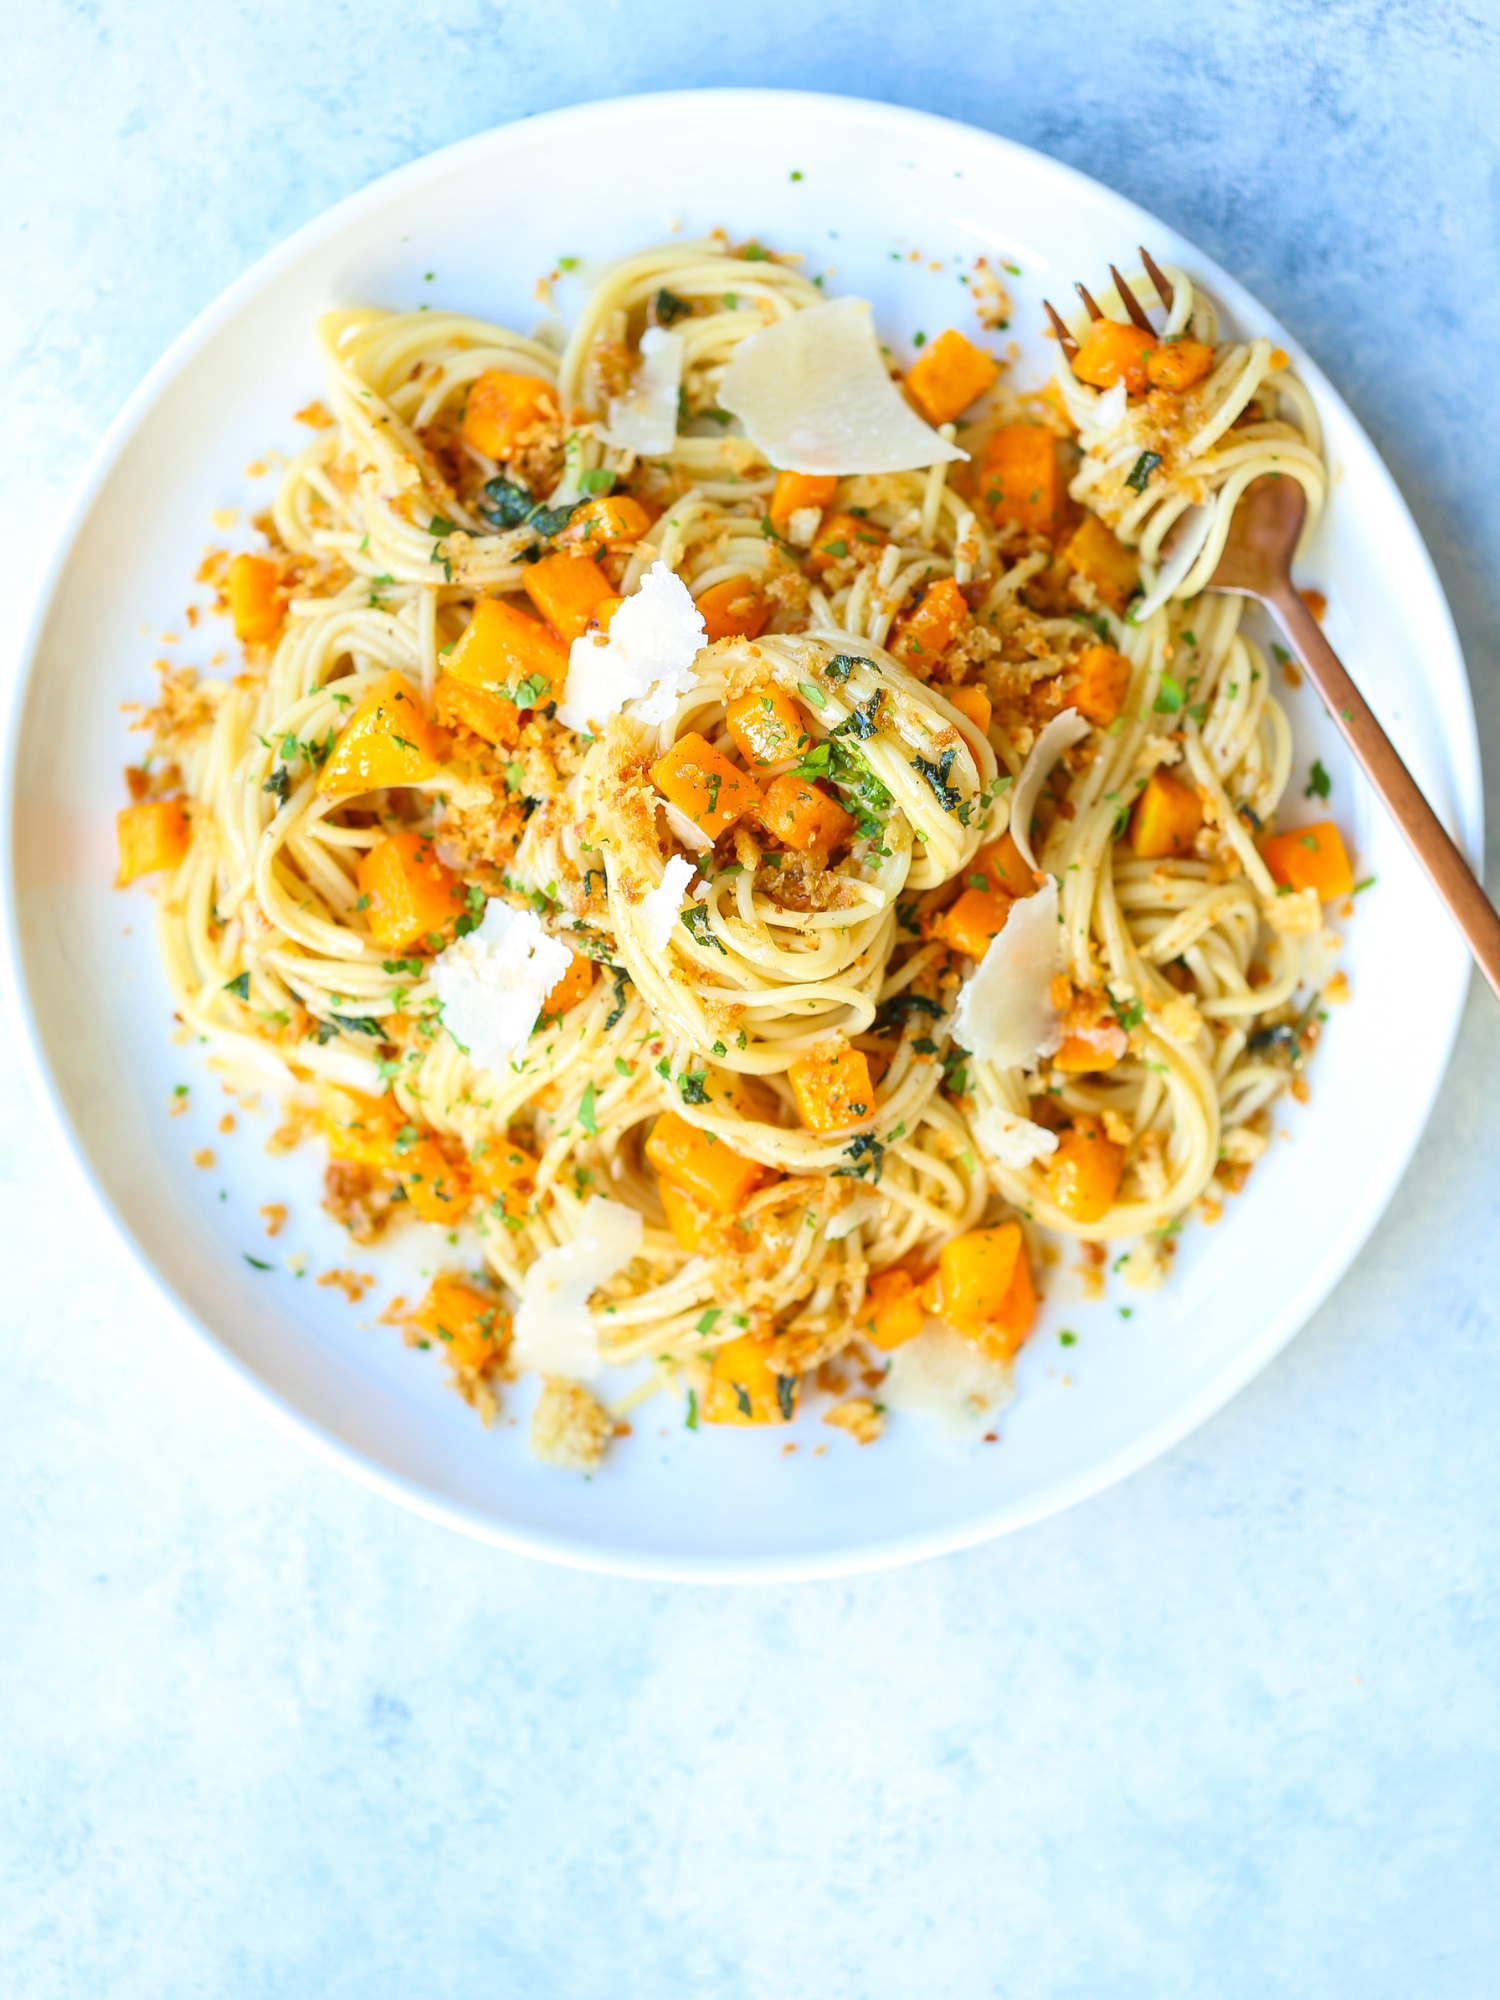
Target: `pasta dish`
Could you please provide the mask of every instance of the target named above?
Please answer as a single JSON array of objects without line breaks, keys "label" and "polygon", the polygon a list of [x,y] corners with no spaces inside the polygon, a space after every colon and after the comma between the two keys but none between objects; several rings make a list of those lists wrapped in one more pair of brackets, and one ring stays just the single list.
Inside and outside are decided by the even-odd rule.
[{"label": "pasta dish", "polygon": [[1071,1238],[1096,1282],[1159,1283],[1190,1211],[1212,1218],[1268,1144],[1270,1103],[1299,1079],[1320,1027],[1307,953],[1353,876],[1331,821],[1275,826],[1294,760],[1272,663],[1240,626],[1241,600],[1203,593],[1239,493],[1267,472],[1301,481],[1314,522],[1327,485],[1315,408],[1281,351],[1220,335],[1213,304],[1181,269],[1131,282],[1148,334],[1111,289],[1042,393],[1018,390],[979,332],[929,337],[899,372],[861,300],[827,298],[790,257],[717,239],[650,250],[591,273],[571,328],[529,338],[452,312],[334,311],[319,324],[328,400],[302,413],[312,438],[283,468],[257,551],[211,557],[205,571],[244,651],[232,678],[167,675],[121,825],[122,881],[157,870],[160,938],[180,1020],[224,1061],[271,1079],[326,1158],[326,1205],[362,1244],[409,1218],[433,1228],[442,1270],[408,1326],[486,1417],[518,1377],[540,1377],[530,1434],[538,1456],[588,1469],[631,1406],[666,1391],[689,1425],[786,1424],[818,1392],[832,1421],[866,1443],[895,1407],[934,1411],[988,1436],[1060,1244]]}]

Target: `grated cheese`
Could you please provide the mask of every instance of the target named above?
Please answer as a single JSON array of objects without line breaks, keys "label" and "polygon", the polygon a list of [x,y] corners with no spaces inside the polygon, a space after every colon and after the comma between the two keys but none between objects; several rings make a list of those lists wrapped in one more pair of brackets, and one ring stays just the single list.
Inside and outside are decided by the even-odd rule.
[{"label": "grated cheese", "polygon": [[953,1037],[976,1056],[1004,1067],[1031,1065],[1039,1055],[1051,1054],[1061,1043],[1060,1024],[1048,990],[1061,961],[1058,890],[1050,876],[1042,889],[1014,903],[1004,927],[990,943],[973,976],[963,986],[954,1016]]},{"label": "grated cheese", "polygon": [[567,946],[545,934],[535,913],[492,898],[479,928],[445,948],[433,961],[431,978],[441,1004],[444,1027],[476,1066],[500,1076],[509,1060],[528,1040],[547,994],[568,971],[573,956]]},{"label": "grated cheese", "polygon": [[898,1347],[877,1396],[884,1407],[935,1420],[952,1443],[973,1443],[1015,1395],[1011,1369],[982,1355],[975,1346],[947,1328],[930,1320],[922,1332]]},{"label": "grated cheese", "polygon": [[1029,1119],[995,1105],[980,1112],[973,1122],[973,1130],[985,1152],[1003,1168],[1018,1171],[1053,1153],[1059,1144],[1056,1134]]},{"label": "grated cheese", "polygon": [[664,562],[655,562],[643,577],[638,589],[616,608],[607,633],[582,637],[572,643],[563,701],[558,705],[558,718],[566,727],[597,733],[606,719],[633,702],[632,714],[643,723],[661,723],[671,715],[680,697],[697,686],[691,663],[707,641],[703,619],[685,585]]},{"label": "grated cheese", "polygon": [[592,1379],[601,1369],[597,1330],[587,1307],[594,1292],[625,1268],[640,1251],[644,1225],[638,1210],[593,1194],[583,1205],[577,1234],[569,1242],[543,1252],[526,1271],[514,1324],[513,1358],[521,1369],[573,1380]]},{"label": "grated cheese", "polygon": [[629,391],[622,397],[610,399],[604,441],[613,448],[643,455],[669,451],[676,441],[684,349],[683,336],[653,326],[643,333],[639,349],[641,360]]},{"label": "grated cheese", "polygon": [[683,896],[695,873],[694,866],[681,856],[673,855],[666,861],[662,882],[642,899],[638,912],[647,941],[654,952],[665,951],[679,917]]}]

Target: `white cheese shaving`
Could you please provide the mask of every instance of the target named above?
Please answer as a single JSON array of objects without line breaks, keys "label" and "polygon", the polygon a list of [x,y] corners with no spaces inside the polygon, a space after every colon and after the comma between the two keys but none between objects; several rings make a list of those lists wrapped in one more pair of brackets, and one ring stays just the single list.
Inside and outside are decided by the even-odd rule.
[{"label": "white cheese shaving", "polygon": [[740,418],[748,435],[776,468],[809,474],[877,474],[925,468],[943,462],[966,459],[968,454],[942,438],[913,411],[890,376],[880,350],[868,301],[848,297],[793,313],[739,344],[717,390],[719,406]]},{"label": "white cheese shaving", "polygon": [[640,363],[626,396],[609,399],[608,427],[603,440],[615,449],[644,454],[670,451],[676,440],[684,349],[683,336],[655,326],[645,330],[640,342]]},{"label": "white cheese shaving", "polygon": [[713,843],[689,817],[669,801],[663,799],[659,803],[673,835],[681,845],[700,853],[711,850]]},{"label": "white cheese shaving", "polygon": [[1063,751],[1089,732],[1090,723],[1072,707],[1062,711],[1047,724],[1035,741],[1024,763],[1012,796],[1009,824],[1017,849],[1028,867],[1035,869],[1037,865],[1030,845],[1030,826],[1037,798],[1054,764]]},{"label": "white cheese shaving", "polygon": [[476,1066],[499,1076],[509,1060],[527,1042],[547,994],[567,972],[573,956],[567,946],[545,934],[535,913],[491,899],[479,928],[445,948],[433,961],[431,978],[442,1005],[443,1025]]},{"label": "white cheese shaving", "polygon": [[950,1441],[960,1444],[975,1443],[1015,1394],[1010,1368],[981,1354],[975,1345],[930,1320],[923,1332],[898,1346],[877,1397],[889,1408],[936,1420]]},{"label": "white cheese shaving", "polygon": [[1050,876],[1042,888],[1013,905],[1002,931],[992,939],[977,969],[961,990],[954,1016],[953,1037],[976,1056],[1004,1068],[1030,1065],[1038,1056],[1052,1053],[1061,1043],[1059,1020],[1050,998],[1050,984],[1061,965],[1058,886]]},{"label": "white cheese shaving", "polygon": [[980,1112],[973,1122],[973,1129],[983,1151],[1002,1168],[1019,1171],[1054,1152],[1059,1144],[1056,1134],[1026,1118],[997,1106],[992,1106]]},{"label": "white cheese shaving", "polygon": [[521,1369],[576,1380],[591,1379],[601,1368],[597,1329],[587,1308],[590,1296],[638,1255],[643,1237],[643,1219],[636,1210],[593,1194],[582,1207],[578,1232],[571,1241],[542,1253],[525,1272],[514,1327],[513,1357]]},{"label": "white cheese shaving", "polygon": [[662,882],[642,899],[638,912],[647,941],[654,953],[665,950],[679,917],[684,893],[695,872],[693,865],[681,856],[673,855],[666,861]]},{"label": "white cheese shaving", "polygon": [[581,637],[572,643],[563,701],[558,706],[558,719],[571,729],[596,733],[606,718],[634,702],[632,713],[645,723],[659,723],[670,717],[681,695],[697,686],[691,663],[707,641],[702,617],[685,585],[665,563],[658,561],[645,573],[638,589],[616,608],[607,634]]}]

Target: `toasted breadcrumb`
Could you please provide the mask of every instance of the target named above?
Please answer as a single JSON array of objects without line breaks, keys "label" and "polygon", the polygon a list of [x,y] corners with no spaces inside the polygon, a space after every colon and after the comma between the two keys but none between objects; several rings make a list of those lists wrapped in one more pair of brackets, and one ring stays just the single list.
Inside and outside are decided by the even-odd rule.
[{"label": "toasted breadcrumb", "polygon": [[215,1163],[215,1156],[212,1149],[205,1148],[193,1151],[192,1157],[194,1165],[201,1169],[211,1168]]},{"label": "toasted breadcrumb", "polygon": [[284,1204],[274,1203],[261,1206],[258,1212],[265,1220],[265,1231],[268,1237],[277,1237],[287,1221],[288,1209]]},{"label": "toasted breadcrumb", "polygon": [[589,1391],[576,1382],[547,1376],[530,1422],[529,1447],[531,1454],[542,1462],[570,1471],[590,1472],[597,1467],[614,1428],[613,1421]]},{"label": "toasted breadcrumb", "polygon": [[850,1398],[838,1404],[824,1414],[824,1423],[846,1430],[860,1445],[872,1444],[882,1435],[884,1428],[884,1412],[880,1406],[865,1398]]},{"label": "toasted breadcrumb", "polygon": [[334,1269],[318,1275],[316,1282],[319,1287],[335,1287],[341,1290],[350,1304],[358,1304],[375,1282],[373,1274],[357,1272],[351,1269]]}]

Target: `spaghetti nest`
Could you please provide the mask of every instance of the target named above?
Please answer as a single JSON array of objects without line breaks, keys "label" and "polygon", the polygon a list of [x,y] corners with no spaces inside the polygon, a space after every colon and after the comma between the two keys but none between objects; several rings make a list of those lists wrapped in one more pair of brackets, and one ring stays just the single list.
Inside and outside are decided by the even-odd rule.
[{"label": "spaghetti nest", "polygon": [[[945,412],[938,370],[908,377],[911,399],[971,456],[915,471],[832,476],[779,473],[717,399],[741,343],[824,300],[788,261],[716,240],[650,251],[598,274],[570,335],[527,338],[455,314],[342,312],[321,323],[330,407],[282,476],[261,554],[213,570],[246,644],[245,669],[227,684],[174,677],[152,715],[161,760],[142,788],[186,799],[190,831],[160,899],[162,941],[182,1021],[315,1113],[331,1152],[330,1205],[365,1240],[402,1212],[473,1227],[488,1277],[467,1279],[479,1333],[432,1322],[471,1397],[512,1366],[503,1315],[545,1258],[586,1236],[597,1195],[644,1218],[629,1257],[594,1289],[587,1315],[603,1362],[645,1361],[732,1421],[790,1414],[783,1388],[763,1408],[745,1360],[792,1384],[857,1339],[897,1345],[885,1306],[911,1295],[1000,1362],[1026,1333],[1009,1305],[965,1306],[946,1249],[1015,1232],[1025,1266],[1043,1228],[1091,1241],[1133,1239],[1129,1273],[1152,1283],[1186,1209],[1240,1185],[1315,1031],[1296,999],[1318,896],[1274,878],[1260,844],[1291,771],[1290,729],[1234,600],[1195,599],[1240,489],[1273,462],[1323,497],[1312,404],[1267,343],[1218,342],[1211,307],[1180,272],[1162,342],[1195,338],[1211,360],[1176,401],[1091,387],[1064,369],[1052,403],[1017,396],[979,352],[988,391]],[[629,705],[584,735],[558,720],[569,646],[597,642],[655,564],[682,581],[708,627],[687,688],[660,714]],[[511,1060],[484,1068],[446,1030],[433,967],[495,904],[530,915],[573,959]],[[1055,1031],[1015,1062],[970,1052],[957,1032],[958,1001],[1019,905],[1043,886],[1057,897],[1060,942],[1044,996]],[[477,672],[481,608],[511,635],[513,671]],[[654,375],[671,362],[669,435],[652,444]],[[1185,513],[1198,539],[1168,577],[1162,543]],[[1041,470],[1020,504],[997,472],[1020,455]],[[686,759],[708,789],[699,800],[661,775]],[[716,1372],[733,1355],[732,1398],[715,1409]]]}]

